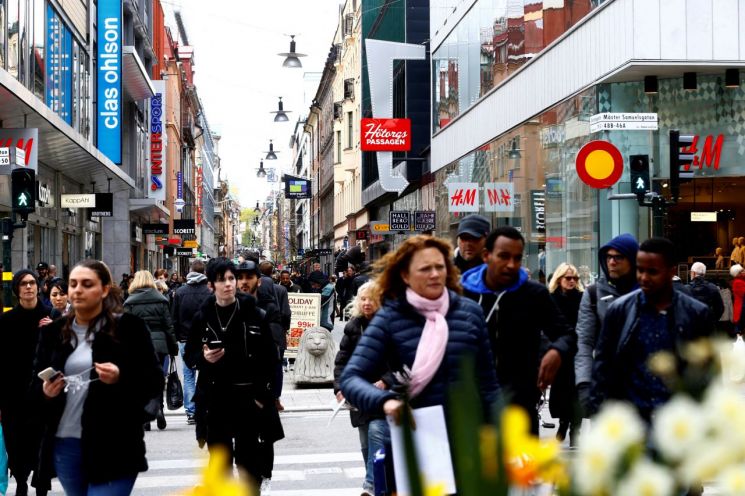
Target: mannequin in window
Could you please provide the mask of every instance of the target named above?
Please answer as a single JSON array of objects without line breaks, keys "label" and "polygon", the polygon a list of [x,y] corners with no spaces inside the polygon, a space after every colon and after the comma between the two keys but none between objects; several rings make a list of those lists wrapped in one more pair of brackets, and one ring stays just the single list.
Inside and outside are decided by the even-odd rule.
[{"label": "mannequin in window", "polygon": [[737,264],[739,264],[741,249],[740,245],[739,238],[735,237],[732,241],[734,247],[731,253],[729,265],[731,266]]},{"label": "mannequin in window", "polygon": [[715,251],[716,258],[715,267],[716,270],[723,270],[725,267],[725,262],[723,254],[723,250],[721,247],[717,247]]}]

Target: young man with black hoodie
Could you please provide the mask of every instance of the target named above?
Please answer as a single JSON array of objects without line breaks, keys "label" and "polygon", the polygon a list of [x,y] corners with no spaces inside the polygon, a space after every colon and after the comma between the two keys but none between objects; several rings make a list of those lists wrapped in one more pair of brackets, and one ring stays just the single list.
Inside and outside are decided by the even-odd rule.
[{"label": "young man with black hoodie", "polygon": [[[32,270],[22,269],[15,273],[12,280],[12,289],[19,302],[14,308],[0,316],[0,341],[5,352],[0,362],[0,421],[3,427],[10,471],[17,483],[16,495],[25,496],[28,492],[27,479],[31,472],[36,470],[41,439],[40,429],[41,420],[28,392],[33,374],[33,368],[41,326],[51,323],[49,316],[51,309],[44,306],[39,296],[39,282]],[[47,494],[49,481],[33,480],[37,495]]]},{"label": "young man with black hoodie", "polygon": [[[204,301],[212,294],[205,273],[205,263],[200,260],[195,260],[191,266],[191,270],[187,275],[187,282],[175,291],[171,309],[174,331],[179,344],[179,349],[182,359],[184,359],[184,349],[194,318]],[[184,406],[187,417],[187,424],[191,425],[195,424],[195,405],[193,400],[196,384],[196,369],[187,366],[184,361],[183,371],[184,381]]]},{"label": "young man with black hoodie", "polygon": [[[545,286],[529,280],[527,273],[521,266],[525,242],[521,234],[514,227],[504,226],[493,230],[486,239],[482,255],[485,263],[464,273],[462,279],[465,295],[479,303],[484,311],[496,365],[497,377],[510,403],[522,407],[531,419],[531,431],[538,435],[537,405],[542,393],[553,381],[562,364],[570,364],[576,348],[575,337]],[[549,349],[541,359],[542,348],[541,332],[550,340]]]},{"label": "young man with black hoodie", "polygon": [[631,234],[625,233],[613,238],[599,249],[599,264],[602,274],[598,280],[584,291],[580,305],[576,328],[578,350],[574,360],[575,376],[580,402],[586,413],[589,409],[594,354],[602,324],[608,307],[613,301],[637,288],[636,260],[639,244]]}]

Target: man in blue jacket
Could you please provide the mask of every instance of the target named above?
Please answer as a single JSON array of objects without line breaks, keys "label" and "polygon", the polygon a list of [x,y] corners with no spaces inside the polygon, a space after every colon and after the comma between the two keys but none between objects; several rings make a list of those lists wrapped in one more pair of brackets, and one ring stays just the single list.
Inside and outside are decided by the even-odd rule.
[{"label": "man in blue jacket", "polygon": [[682,367],[684,362],[679,352],[685,344],[710,335],[714,329],[707,306],[682,292],[674,290],[672,276],[676,273],[675,248],[672,242],[663,238],[651,238],[640,245],[636,260],[637,279],[640,288],[614,301],[607,310],[597,345],[593,371],[592,400],[591,407],[595,412],[606,399],[616,399],[631,402],[645,420],[649,421],[655,408],[666,402],[672,393],[661,378],[650,370],[648,364],[651,357],[660,352],[667,352],[678,358]]},{"label": "man in blue jacket", "polygon": [[[546,287],[536,282],[528,280],[527,272],[521,267],[525,242],[519,231],[509,226],[503,226],[492,231],[487,238],[483,252],[484,264],[465,272],[461,280],[466,296],[478,302],[484,311],[496,366],[497,377],[510,403],[522,407],[530,416],[532,433],[538,434],[538,417],[536,408],[541,394],[553,381],[561,365],[572,366],[576,345],[576,338],[552,299]],[[542,358],[541,332],[550,340],[549,349]]]}]

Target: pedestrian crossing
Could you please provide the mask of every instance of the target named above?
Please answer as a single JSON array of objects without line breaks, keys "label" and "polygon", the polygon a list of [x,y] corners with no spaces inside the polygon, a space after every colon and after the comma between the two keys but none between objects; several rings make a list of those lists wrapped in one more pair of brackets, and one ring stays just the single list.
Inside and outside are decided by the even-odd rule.
[{"label": "pedestrian crossing", "polygon": [[[340,452],[338,453],[320,453],[297,455],[280,455],[275,457],[275,469],[273,473],[271,496],[346,496],[359,494],[365,472],[361,452]],[[149,470],[139,475],[132,495],[176,495],[199,484],[202,478],[201,471],[208,459],[204,458],[187,458],[148,460]],[[64,495],[64,491],[58,481],[54,479],[50,496]],[[15,485],[11,478],[8,494],[15,494]]]}]

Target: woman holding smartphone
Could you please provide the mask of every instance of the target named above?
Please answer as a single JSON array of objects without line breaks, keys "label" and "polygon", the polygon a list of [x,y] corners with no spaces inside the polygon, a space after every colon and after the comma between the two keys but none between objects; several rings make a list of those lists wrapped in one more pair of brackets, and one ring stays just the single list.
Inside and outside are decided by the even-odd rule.
[{"label": "woman holding smartphone", "polygon": [[206,442],[210,451],[221,449],[226,451],[231,464],[226,470],[232,472],[232,461],[251,479],[246,482],[258,495],[260,482],[266,490],[271,477],[272,459],[270,445],[284,436],[277,412],[272,386],[278,361],[278,352],[262,310],[258,309],[254,296],[242,293],[236,294],[236,266],[229,260],[223,257],[211,259],[206,268],[206,276],[215,293],[206,299],[194,320],[186,343],[184,356],[187,366],[198,369],[199,373],[195,397],[197,438],[200,444]]},{"label": "woman holding smartphone", "polygon": [[156,359],[149,332],[143,320],[130,314],[121,314],[121,300],[105,263],[85,259],[74,267],[69,278],[69,295],[73,308],[71,312],[45,327],[41,333],[35,368],[43,381],[39,380],[46,422],[40,457],[41,474],[53,478],[56,474],[67,496],[125,496],[131,494],[138,473],[147,470],[143,426],[144,405],[163,389],[163,376]]}]

